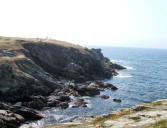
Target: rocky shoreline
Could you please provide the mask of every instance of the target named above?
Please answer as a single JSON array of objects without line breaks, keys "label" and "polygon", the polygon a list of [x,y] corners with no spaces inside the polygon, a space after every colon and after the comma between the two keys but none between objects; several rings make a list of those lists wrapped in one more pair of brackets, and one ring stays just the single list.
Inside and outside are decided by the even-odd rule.
[{"label": "rocky shoreline", "polygon": [[[110,78],[119,74],[115,71],[125,69],[125,67],[113,63],[107,58],[103,56],[100,49],[87,49],[87,48],[65,42],[54,40],[43,40],[39,41],[35,39],[16,38],[0,37],[0,127],[5,128],[16,128],[26,121],[42,119],[44,117],[36,110],[48,109],[52,107],[60,107],[63,109],[67,109],[71,100],[70,96],[80,97],[84,96],[88,96],[92,97],[98,95],[105,89],[110,89],[114,91],[118,89],[117,87],[109,83],[101,82],[101,80]],[[87,103],[81,98],[71,107],[86,107]],[[121,102],[121,99],[113,99],[117,102]],[[103,96],[102,98],[107,98],[107,96]]]},{"label": "rocky shoreline", "polygon": [[161,100],[155,101],[149,104],[143,104],[135,106],[131,108],[123,108],[119,111],[116,111],[109,114],[92,117],[84,116],[86,117],[80,117],[75,120],[69,122],[57,124],[54,124],[42,127],[43,128],[70,128],[68,127],[73,128],[166,128],[167,126],[167,99],[163,99]]}]

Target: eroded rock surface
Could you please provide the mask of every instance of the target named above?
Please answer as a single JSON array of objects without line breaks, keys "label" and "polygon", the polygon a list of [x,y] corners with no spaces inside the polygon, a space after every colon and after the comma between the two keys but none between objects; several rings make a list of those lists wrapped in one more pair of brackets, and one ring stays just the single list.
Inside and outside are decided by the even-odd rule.
[{"label": "eroded rock surface", "polygon": [[[88,81],[101,80],[106,78],[110,78],[115,75],[117,75],[116,69],[124,69],[123,67],[112,63],[108,58],[104,57],[100,49],[87,49],[87,48],[65,42],[54,40],[48,40],[50,41],[33,39],[16,38],[0,37],[0,101],[8,104],[0,103],[1,116],[5,118],[0,118],[0,122],[4,128],[9,126],[5,123],[9,121],[11,125],[10,127],[14,127],[19,125],[24,120],[36,120],[42,118],[34,109],[40,110],[44,108],[51,107],[60,107],[65,109],[69,106],[69,102],[71,102],[71,95],[79,97],[84,96],[92,96],[99,95],[101,90],[104,90],[105,88],[109,88],[113,90],[117,90],[117,87],[113,86],[112,84],[100,82],[101,81],[88,84],[84,82]],[[76,107],[86,106],[86,103],[81,100],[76,103]],[[77,82],[83,82],[83,85],[78,85]]]}]

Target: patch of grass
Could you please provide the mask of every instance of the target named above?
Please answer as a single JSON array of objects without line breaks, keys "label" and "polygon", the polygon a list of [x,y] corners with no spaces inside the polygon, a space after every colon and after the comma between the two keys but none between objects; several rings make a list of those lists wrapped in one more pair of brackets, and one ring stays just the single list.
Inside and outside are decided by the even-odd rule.
[{"label": "patch of grass", "polygon": [[167,120],[163,120],[159,121],[151,125],[149,128],[167,128]]},{"label": "patch of grass", "polygon": [[153,116],[148,116],[148,118],[153,118]]},{"label": "patch of grass", "polygon": [[162,105],[162,101],[158,101],[156,102],[152,102],[152,106],[157,106]]},{"label": "patch of grass", "polygon": [[124,115],[128,114],[128,112],[126,111],[122,111],[115,114],[112,114],[112,113],[106,116],[101,117],[97,117],[90,123],[96,126],[97,124],[99,127],[103,127],[105,122],[105,121],[112,120],[119,118]]},{"label": "patch of grass", "polygon": [[141,118],[137,116],[138,117],[132,117],[128,118],[131,119],[135,121],[136,122],[142,121],[141,120]]},{"label": "patch of grass", "polygon": [[157,117],[161,117],[162,115],[161,114],[157,114]]}]

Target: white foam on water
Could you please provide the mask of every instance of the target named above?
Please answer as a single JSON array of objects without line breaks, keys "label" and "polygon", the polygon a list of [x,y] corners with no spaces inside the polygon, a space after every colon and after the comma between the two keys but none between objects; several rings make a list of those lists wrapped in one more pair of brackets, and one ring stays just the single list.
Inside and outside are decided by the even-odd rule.
[{"label": "white foam on water", "polygon": [[129,70],[133,70],[134,68],[130,66],[124,66],[125,68]]},{"label": "white foam on water", "polygon": [[115,77],[124,78],[129,78],[134,77],[132,75],[119,73],[120,74]]},{"label": "white foam on water", "polygon": [[118,62],[119,63],[123,62],[123,60],[119,60],[111,59],[110,61],[114,63]]}]

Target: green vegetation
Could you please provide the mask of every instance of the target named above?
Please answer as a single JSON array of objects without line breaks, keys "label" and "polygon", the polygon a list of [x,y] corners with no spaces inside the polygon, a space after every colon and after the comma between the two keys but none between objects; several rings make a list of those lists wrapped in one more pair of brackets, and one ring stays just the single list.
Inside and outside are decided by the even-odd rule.
[{"label": "green vegetation", "polygon": [[157,114],[157,117],[163,116],[161,114]]},{"label": "green vegetation", "polygon": [[138,117],[132,117],[128,118],[131,119],[135,121],[135,122],[139,122],[141,119],[141,118],[137,116]]},{"label": "green vegetation", "polygon": [[63,41],[56,40],[50,39],[49,40],[47,39],[30,38],[26,38],[10,37],[4,37],[0,36],[0,49],[16,50],[23,49],[23,47],[21,43],[19,42],[26,42],[35,43],[39,43],[44,45],[49,44],[53,44],[61,46],[68,48],[75,48],[77,49],[84,54],[88,53],[87,48],[81,46],[77,44],[74,44]]},{"label": "green vegetation", "polygon": [[151,125],[149,128],[167,128],[167,120],[163,120],[159,121]]},{"label": "green vegetation", "polygon": [[91,123],[91,124],[100,126],[101,127],[105,126],[104,125],[104,123],[105,121],[117,119],[124,115],[127,115],[129,113],[126,111],[123,111],[119,112],[115,114],[110,114],[106,116],[102,117],[96,117]]},{"label": "green vegetation", "polygon": [[153,106],[157,106],[162,105],[162,101],[156,101],[158,102],[153,102],[152,104]]}]

